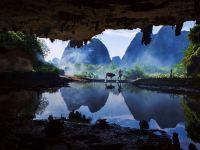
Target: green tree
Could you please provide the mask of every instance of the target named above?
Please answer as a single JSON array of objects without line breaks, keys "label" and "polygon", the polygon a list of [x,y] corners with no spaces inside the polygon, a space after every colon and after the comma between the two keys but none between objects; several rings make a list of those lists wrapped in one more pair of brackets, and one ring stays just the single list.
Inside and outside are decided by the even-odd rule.
[{"label": "green tree", "polygon": [[25,34],[21,32],[8,31],[6,32],[0,32],[0,47],[8,50],[11,49],[17,48],[22,50],[27,51],[31,54],[34,55],[37,53],[38,53],[44,56],[49,52],[49,50],[43,42],[42,40],[37,39],[36,35],[29,34]]},{"label": "green tree", "polygon": [[185,68],[184,64],[180,63],[181,64],[176,64],[174,65],[172,71],[173,69],[173,76],[178,77],[185,77],[187,75],[186,66]]},{"label": "green tree", "polygon": [[200,74],[200,64],[199,66],[200,58],[200,25],[198,25],[192,29],[191,30],[189,34],[190,45],[189,46],[186,50],[184,54],[183,64],[184,64],[187,69],[187,74],[190,76],[194,77],[198,77]]},{"label": "green tree", "polygon": [[44,61],[44,57],[48,54],[49,50],[42,40],[39,40],[36,36],[36,35],[29,34],[25,34],[21,32],[9,31],[5,32],[0,32],[0,48],[8,51],[12,49],[18,49],[27,52],[31,57],[33,65],[34,70],[37,72],[53,72],[58,74],[62,71],[53,65],[45,62]]},{"label": "green tree", "polygon": [[42,64],[38,64],[33,66],[36,72],[51,72],[56,74],[60,74],[61,72],[61,70],[52,64],[48,63],[40,63]]},{"label": "green tree", "polygon": [[195,26],[193,29],[190,30],[189,39],[192,43],[192,44],[199,45],[200,43],[200,25]]},{"label": "green tree", "polygon": [[144,78],[145,76],[144,70],[143,69],[140,65],[136,65],[135,67],[135,71],[138,78]]},{"label": "green tree", "polygon": [[186,123],[186,129],[189,136],[192,140],[196,142],[200,142],[200,118],[198,114],[194,111],[192,111],[190,107],[188,105],[186,101],[183,101],[182,104],[183,109],[185,117]]}]

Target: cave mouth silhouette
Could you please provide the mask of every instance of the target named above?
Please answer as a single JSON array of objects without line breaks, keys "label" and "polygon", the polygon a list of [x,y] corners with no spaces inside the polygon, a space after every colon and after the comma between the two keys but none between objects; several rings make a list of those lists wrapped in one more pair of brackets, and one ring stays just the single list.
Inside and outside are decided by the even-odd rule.
[{"label": "cave mouth silhouette", "polygon": [[198,23],[200,19],[199,13],[200,3],[198,0],[183,1],[177,0],[159,0],[155,1],[137,0],[132,1],[130,0],[118,1],[110,0],[104,1],[96,0],[83,0],[85,1],[77,0],[62,0],[54,1],[50,0],[34,1],[19,0],[15,1],[11,0],[2,0],[0,7],[1,11],[0,20],[0,29],[3,31],[22,31],[26,33],[36,34],[39,37],[49,37],[52,41],[56,39],[65,40],[72,40],[72,46],[80,47],[95,35],[99,34],[107,28],[116,29],[126,29],[141,28],[143,33],[142,43],[146,45],[150,43],[151,39],[150,35],[152,32],[153,25],[167,25],[176,26],[175,34],[179,35],[184,21],[190,20],[197,20]]},{"label": "cave mouth silhouette", "polygon": [[151,33],[152,42],[146,45],[142,42],[143,34],[140,29],[128,30],[124,29],[118,30],[107,30],[101,34],[93,37],[90,42],[87,43],[81,47],[77,47],[72,44],[71,41],[65,41],[57,40],[52,43],[49,39],[43,39],[47,45],[50,49],[50,54],[46,58],[49,62],[54,64],[59,67],[59,64],[67,75],[81,74],[81,69],[84,73],[89,72],[95,73],[98,68],[91,70],[91,67],[86,67],[83,65],[107,65],[112,64],[116,66],[118,70],[106,70],[106,68],[96,75],[101,77],[98,78],[105,78],[107,72],[113,73],[117,76],[119,70],[124,68],[133,68],[137,65],[152,66],[156,66],[160,68],[166,68],[168,74],[173,65],[181,63],[184,56],[183,50],[187,49],[189,43],[188,38],[188,34],[190,29],[195,26],[196,21],[188,21],[183,23],[183,26],[181,30],[180,35],[175,34],[176,29],[171,26],[153,26],[153,33]]}]

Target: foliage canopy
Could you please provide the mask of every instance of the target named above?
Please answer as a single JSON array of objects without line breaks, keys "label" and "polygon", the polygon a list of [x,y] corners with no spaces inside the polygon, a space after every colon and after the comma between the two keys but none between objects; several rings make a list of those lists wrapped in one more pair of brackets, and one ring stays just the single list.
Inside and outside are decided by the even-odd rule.
[{"label": "foliage canopy", "polygon": [[29,34],[25,34],[22,32],[16,31],[18,32],[12,31],[8,31],[6,32],[0,32],[0,47],[1,49],[5,49],[9,51],[11,49],[17,49],[22,50],[29,53],[32,59],[33,67],[36,72],[53,72],[57,74],[60,72],[60,69],[59,69],[53,65],[45,62],[44,60],[44,56],[45,56],[48,54],[49,50],[42,40],[39,40],[36,36],[36,35]]},{"label": "foliage canopy", "polygon": [[187,69],[187,73],[189,76],[198,77],[200,74],[200,64],[199,66],[200,58],[200,25],[198,25],[192,29],[191,30],[189,36],[190,44],[188,48],[186,50],[184,54],[183,64],[184,64]]},{"label": "foliage canopy", "polygon": [[44,56],[48,53],[49,50],[48,49],[44,43],[41,40],[37,39],[36,35],[26,34],[25,34],[21,32],[7,31],[9,32],[0,32],[0,46],[1,48],[10,49],[15,49],[15,48],[27,51],[31,54],[39,53],[40,54]]},{"label": "foliage canopy", "polygon": [[192,44],[199,45],[200,43],[200,25],[195,26],[193,29],[190,30],[189,39],[192,43]]}]

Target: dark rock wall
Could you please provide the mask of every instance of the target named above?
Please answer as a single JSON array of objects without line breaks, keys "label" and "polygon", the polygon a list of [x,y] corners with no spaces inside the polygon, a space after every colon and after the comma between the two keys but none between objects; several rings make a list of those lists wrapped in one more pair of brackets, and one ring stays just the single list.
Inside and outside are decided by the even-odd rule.
[{"label": "dark rock wall", "polygon": [[32,59],[29,53],[18,49],[0,49],[1,54],[0,55],[0,72],[4,72],[19,71],[31,71],[33,70]]},{"label": "dark rock wall", "polygon": [[66,40],[70,39],[74,41],[74,45],[81,46],[83,41],[87,41],[92,37],[100,33],[106,29],[119,29],[124,28],[126,29],[141,28],[144,33],[142,40],[143,44],[147,44],[151,41],[150,36],[152,28],[152,25],[177,25],[176,34],[179,35],[183,22],[189,20],[200,20],[199,11],[199,0],[125,0],[75,0],[36,0],[32,1],[28,0],[1,0],[0,7],[1,11],[0,16],[0,30],[17,30],[36,34],[40,37],[47,37],[53,40],[56,39]]}]

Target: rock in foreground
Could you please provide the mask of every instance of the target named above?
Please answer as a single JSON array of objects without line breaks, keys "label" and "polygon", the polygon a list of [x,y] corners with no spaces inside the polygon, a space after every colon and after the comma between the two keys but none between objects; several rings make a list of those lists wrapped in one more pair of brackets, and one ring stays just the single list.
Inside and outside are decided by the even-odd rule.
[{"label": "rock in foreground", "polygon": [[[56,124],[54,121],[54,128],[51,121],[41,121],[22,119],[16,119],[5,117],[1,117],[0,128],[1,132],[0,136],[1,142],[1,146],[4,150],[11,149],[29,150],[38,149],[58,150],[79,149],[97,149],[95,150],[104,149],[121,149],[119,150],[147,149],[172,150],[176,148],[165,132],[157,130],[144,130],[125,128],[115,125],[110,125],[106,128],[100,128],[98,124],[94,125],[75,123],[69,122],[65,120],[57,120]],[[48,127],[48,130],[52,128],[52,130],[59,131],[51,137],[47,132],[46,127]],[[59,130],[55,129],[59,126]],[[153,134],[159,132],[161,134]],[[51,126],[48,126],[49,124],[50,122]]]}]

